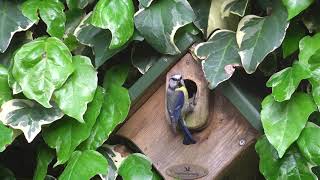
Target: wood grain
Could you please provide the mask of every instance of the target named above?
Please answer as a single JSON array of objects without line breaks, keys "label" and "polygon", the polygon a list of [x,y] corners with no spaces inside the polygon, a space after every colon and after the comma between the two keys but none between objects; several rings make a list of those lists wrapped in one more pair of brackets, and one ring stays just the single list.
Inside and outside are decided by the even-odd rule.
[{"label": "wood grain", "polygon": [[182,144],[182,134],[173,134],[167,122],[165,112],[165,83],[128,119],[128,120],[120,129],[117,134],[130,140],[139,147],[144,154],[150,157],[155,167],[165,179],[173,179],[165,174],[166,169],[174,165],[189,163],[202,166],[209,170],[209,175],[201,179],[218,179],[222,177],[225,172],[241,154],[253,144],[258,134],[231,103],[223,96],[218,92],[210,94],[210,106],[209,123],[207,128],[200,132],[194,133],[194,136],[197,141],[195,145],[186,146]]}]

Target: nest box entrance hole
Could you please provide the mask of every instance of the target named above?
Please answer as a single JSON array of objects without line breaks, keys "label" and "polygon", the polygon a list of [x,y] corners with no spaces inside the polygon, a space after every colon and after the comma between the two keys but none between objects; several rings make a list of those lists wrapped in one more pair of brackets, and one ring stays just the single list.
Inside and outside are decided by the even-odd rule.
[{"label": "nest box entrance hole", "polygon": [[196,96],[197,91],[198,87],[197,89],[197,84],[193,81],[189,79],[185,79],[184,81],[186,88],[188,92],[188,97],[189,99],[194,97],[195,96]]}]

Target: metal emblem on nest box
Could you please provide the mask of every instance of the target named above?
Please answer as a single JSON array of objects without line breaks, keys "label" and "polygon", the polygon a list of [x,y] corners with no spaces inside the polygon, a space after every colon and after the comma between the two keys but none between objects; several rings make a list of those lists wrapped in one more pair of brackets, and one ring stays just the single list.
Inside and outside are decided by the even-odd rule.
[{"label": "metal emblem on nest box", "polygon": [[183,164],[179,165],[175,165],[170,167],[166,170],[167,175],[168,175],[175,178],[186,180],[190,180],[200,178],[208,175],[208,170],[198,165],[188,164]]}]

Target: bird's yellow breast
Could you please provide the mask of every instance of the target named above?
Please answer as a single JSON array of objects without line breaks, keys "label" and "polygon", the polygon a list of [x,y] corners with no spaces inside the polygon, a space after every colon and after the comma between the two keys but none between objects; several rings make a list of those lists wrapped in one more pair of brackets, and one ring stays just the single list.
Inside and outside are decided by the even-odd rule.
[{"label": "bird's yellow breast", "polygon": [[176,89],[175,91],[182,91],[184,95],[184,99],[186,103],[188,100],[188,92],[185,86],[183,86],[181,87]]}]

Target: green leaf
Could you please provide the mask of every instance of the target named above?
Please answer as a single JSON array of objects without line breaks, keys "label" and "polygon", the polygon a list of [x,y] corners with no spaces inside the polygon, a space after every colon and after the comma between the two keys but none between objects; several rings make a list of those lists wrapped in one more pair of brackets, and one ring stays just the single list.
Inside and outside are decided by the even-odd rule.
[{"label": "green leaf", "polygon": [[9,86],[12,90],[12,94],[14,95],[18,94],[22,92],[22,88],[21,87],[18,83],[14,78],[12,74],[13,62],[13,60],[9,67],[8,74],[8,82]]},{"label": "green leaf", "polygon": [[308,8],[314,1],[315,0],[282,0],[283,4],[286,6],[288,13],[288,20],[292,19],[294,17],[304,10]]},{"label": "green leaf", "polygon": [[[273,51],[280,46],[285,36],[286,30],[289,24],[287,21],[287,13],[284,7],[279,0],[273,0],[272,15],[265,17],[260,17],[252,15],[248,15],[243,18],[240,22],[238,26],[237,35],[237,41],[240,48],[239,53],[244,68],[247,73],[253,73],[268,54]],[[273,27],[277,27],[276,29]]]},{"label": "green leaf", "polygon": [[79,179],[88,180],[94,176],[98,174],[107,174],[107,169],[108,163],[104,156],[97,152],[92,150],[87,150],[82,152],[78,151],[75,151],[72,155],[72,156],[63,172],[59,178],[59,180],[75,180]]},{"label": "green leaf", "polygon": [[15,176],[11,170],[2,166],[1,164],[0,166],[0,179],[5,180],[16,180]]},{"label": "green leaf", "polygon": [[90,0],[66,0],[68,8],[71,9],[83,9],[88,5],[89,1]]},{"label": "green leaf", "polygon": [[[302,93],[296,93],[292,95],[290,100],[282,102],[275,101],[272,95],[267,96],[262,103],[261,120],[266,136],[270,142],[275,148],[278,152],[280,158],[282,157],[290,145],[297,140],[308,119],[309,115],[317,109],[312,99],[308,94]],[[303,109],[303,111],[300,110]]]},{"label": "green leaf", "polygon": [[267,83],[267,87],[272,87],[272,95],[276,101],[281,102],[287,100],[289,100],[302,80],[311,77],[311,72],[309,69],[298,63],[294,63],[292,67],[289,67],[282,70],[278,72],[271,76]]},{"label": "green leaf", "polygon": [[119,168],[119,175],[121,175],[124,180],[140,179],[147,180],[151,180],[153,179],[152,164],[150,159],[142,154],[136,153],[129,155],[121,164]]},{"label": "green leaf", "polygon": [[1,106],[2,111],[0,113],[0,119],[2,123],[11,127],[15,129],[20,129],[24,134],[26,138],[29,143],[39,134],[41,130],[41,126],[44,125],[49,124],[61,118],[63,114],[59,109],[54,107],[50,109],[45,108],[41,106],[41,105],[29,100],[19,99],[14,99],[7,102]]},{"label": "green leaf", "polygon": [[264,135],[261,139],[259,139],[255,146],[256,150],[259,155],[260,159],[259,167],[260,171],[264,176],[268,180],[291,179],[312,180],[317,179],[311,170],[311,166],[307,160],[301,155],[296,146],[292,146],[281,160],[280,157],[279,159],[276,149],[275,150]]},{"label": "green leaf", "polygon": [[81,149],[90,149],[94,150],[101,146],[108,138],[111,133],[114,129],[118,125],[124,121],[129,111],[130,105],[130,97],[127,89],[123,88],[122,85],[126,77],[124,74],[127,74],[127,70],[123,68],[118,68],[117,66],[107,71],[104,83],[104,87],[106,88],[106,92],[104,100],[101,111],[95,124],[91,131],[90,137],[85,141],[81,145]]},{"label": "green leaf", "polygon": [[320,77],[320,60],[319,62],[320,54],[320,49],[318,49],[318,50],[314,52],[312,56],[309,58],[308,63],[310,70],[312,70],[312,76],[313,77],[309,78],[309,82],[311,83],[312,87],[312,92],[313,98],[318,107],[319,110],[320,106],[320,81],[319,83]]},{"label": "green leaf", "polygon": [[320,163],[320,145],[319,141],[320,135],[320,127],[316,125],[313,123],[309,122],[303,130],[298,140],[297,141],[298,146],[301,152],[307,160],[315,164],[319,165]]},{"label": "green leaf", "polygon": [[87,104],[92,101],[97,87],[98,80],[97,73],[93,66],[92,67],[91,61],[88,57],[82,56],[74,56],[72,61],[75,71],[61,88],[54,92],[54,99],[57,104],[62,111],[69,116],[75,118],[80,122],[84,122],[83,116],[87,109]]},{"label": "green leaf", "polygon": [[1,26],[0,27],[0,33],[1,31],[0,38],[0,52],[5,52],[8,47],[13,36],[16,32],[24,31],[30,28],[33,24],[28,18],[24,17],[22,13],[19,8],[20,2],[19,4],[17,0],[4,0],[0,1],[0,16],[1,14],[0,22]]},{"label": "green leaf", "polygon": [[200,30],[201,30],[205,37],[207,37],[207,31],[209,18],[209,14],[210,10],[211,0],[200,0],[202,1],[196,0],[189,0],[189,2],[196,16],[196,18],[194,21],[195,26]]},{"label": "green leaf", "polygon": [[222,5],[221,12],[222,16],[225,17],[230,15],[230,13],[243,17],[245,13],[249,0],[226,0]]},{"label": "green leaf", "polygon": [[110,49],[120,48],[122,46],[130,39],[133,34],[134,30],[134,22],[133,18],[134,14],[134,6],[132,0],[99,0],[99,1],[93,11],[91,21],[92,25],[105,29],[109,29],[112,34],[112,39],[110,45]]},{"label": "green leaf", "polygon": [[95,67],[98,68],[114,55],[121,51],[122,50],[127,47],[127,44],[119,48],[111,49],[109,48],[111,41],[111,33],[106,30],[101,29],[94,26],[89,23],[90,21],[91,13],[84,17],[80,24],[76,29],[74,34],[78,41],[83,44],[92,47],[95,55]]},{"label": "green leaf", "polygon": [[73,71],[72,58],[71,54],[67,46],[62,43],[59,39],[52,37],[48,38],[40,38],[33,41],[22,46],[18,51],[14,57],[14,63],[12,71],[13,76],[22,88],[24,94],[27,98],[35,100],[45,107],[49,108],[52,107],[49,102],[54,91],[62,86]]},{"label": "green leaf", "polygon": [[88,105],[88,109],[84,116],[84,123],[80,123],[72,119],[67,117],[61,120],[54,123],[48,128],[43,132],[43,137],[46,143],[52,148],[56,149],[57,155],[57,162],[54,166],[65,163],[69,159],[71,155],[78,145],[89,137],[92,128],[95,123],[98,116],[100,112],[104,98],[105,93],[103,88],[98,87],[94,98],[92,102]]},{"label": "green leaf", "polygon": [[310,78],[309,81],[311,83],[312,87],[312,94],[314,101],[316,104],[319,110],[320,108],[320,83],[318,79],[314,78]]},{"label": "green leaf", "polygon": [[11,89],[10,88],[8,82],[8,73],[7,69],[0,64],[0,106],[9,100],[12,99]]},{"label": "green leaf", "polygon": [[22,5],[21,10],[22,8],[22,13],[27,17],[34,23],[38,23],[39,19],[38,14],[39,14],[41,18],[45,23],[47,26],[47,32],[52,36],[54,36],[58,38],[62,38],[65,28],[66,17],[64,13],[64,4],[62,3],[58,0],[26,0]]},{"label": "green leaf", "polygon": [[54,158],[55,156],[53,151],[46,146],[42,145],[40,145],[38,149],[37,158],[37,165],[34,174],[33,180],[44,180],[46,176],[48,168],[48,166]]},{"label": "green leaf", "polygon": [[176,33],[178,29],[194,21],[196,17],[189,3],[185,0],[178,0],[180,1],[172,0],[158,0],[151,6],[147,8],[142,9],[135,14],[135,26],[140,33],[151,46],[155,49],[161,53],[166,54],[172,54],[172,55],[180,53],[180,51],[174,42],[174,38]]},{"label": "green leaf", "polygon": [[233,74],[236,66],[240,66],[241,61],[238,52],[238,48],[236,40],[236,36],[234,32],[227,30],[219,30],[214,32],[208,41],[203,43],[198,44],[195,48],[195,54],[198,58],[202,59],[202,68],[204,72],[205,77],[209,83],[209,88],[212,89],[216,88],[220,83],[225,81],[229,79]]},{"label": "green leaf", "polygon": [[2,122],[0,122],[0,152],[3,152],[6,148],[9,145],[13,142],[14,138],[14,134],[12,129],[7,127],[2,124]]},{"label": "green leaf", "polygon": [[299,57],[299,61],[303,64],[308,65],[309,60],[311,56],[315,54],[320,48],[320,33],[317,33],[317,34],[311,37],[312,36],[305,36],[304,38],[300,40],[299,45],[299,51],[300,49]]},{"label": "green leaf", "polygon": [[299,49],[299,41],[304,37],[306,33],[304,27],[298,23],[291,23],[288,29],[284,40],[283,41],[282,46],[283,54],[283,58],[285,58],[287,57]]}]

